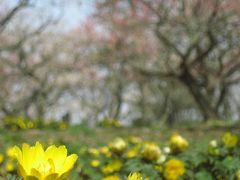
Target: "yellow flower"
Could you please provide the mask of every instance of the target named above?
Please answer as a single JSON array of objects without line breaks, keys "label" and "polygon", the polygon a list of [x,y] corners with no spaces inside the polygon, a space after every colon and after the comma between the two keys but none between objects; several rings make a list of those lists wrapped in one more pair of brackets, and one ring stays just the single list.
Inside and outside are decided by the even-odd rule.
[{"label": "yellow flower", "polygon": [[67,124],[63,122],[60,122],[59,125],[59,129],[64,130],[67,128]]},{"label": "yellow flower", "polygon": [[3,162],[4,160],[4,156],[1,152],[0,154],[0,166]]},{"label": "yellow flower", "polygon": [[98,167],[100,165],[100,161],[98,160],[92,160],[90,163],[91,166],[94,167]]},{"label": "yellow flower", "polygon": [[7,172],[11,172],[15,170],[13,169],[15,169],[13,160],[9,160],[8,162],[7,160],[7,164],[6,162],[5,168]]},{"label": "yellow flower", "polygon": [[101,168],[102,173],[105,174],[112,174],[110,173],[114,172],[113,168],[108,165],[104,166]]},{"label": "yellow flower", "polygon": [[113,152],[117,154],[122,154],[126,148],[127,145],[125,141],[121,138],[117,138],[112,142],[114,143],[110,144],[110,146]]},{"label": "yellow flower", "polygon": [[106,146],[104,146],[99,149],[99,150],[101,154],[107,154],[109,152],[109,148]]},{"label": "yellow flower", "polygon": [[99,153],[98,149],[94,148],[91,148],[87,151],[93,156],[98,156],[99,154]]},{"label": "yellow flower", "polygon": [[228,132],[224,134],[222,139],[225,146],[225,147],[229,148],[233,148],[236,147],[237,143],[238,143],[238,139],[237,135],[230,133],[232,132]]},{"label": "yellow flower", "polygon": [[142,143],[142,139],[138,137],[134,136],[130,136],[129,138],[129,142],[133,144],[138,144]]},{"label": "yellow flower", "polygon": [[156,161],[160,158],[161,154],[161,151],[159,147],[154,143],[146,143],[144,146],[142,153],[143,158],[144,158],[151,161]]},{"label": "yellow flower", "polygon": [[167,180],[178,180],[180,176],[182,176],[184,174],[185,170],[183,162],[180,161],[175,159],[174,159],[167,161],[164,167],[164,173],[163,171],[164,177]]},{"label": "yellow flower", "polygon": [[113,126],[117,128],[120,128],[122,126],[120,121],[115,119],[112,121]]},{"label": "yellow flower", "polygon": [[81,147],[79,151],[79,154],[82,155],[86,154],[87,150],[88,151],[87,147]]},{"label": "yellow flower", "polygon": [[46,180],[52,179],[57,180],[64,180],[68,178],[69,174],[75,163],[77,159],[78,158],[76,154],[73,154],[69,156],[67,156],[67,150],[65,146],[61,146],[57,147],[53,145],[49,147],[44,151],[43,147],[42,146],[39,142],[36,142],[35,146],[30,146],[27,144],[23,144],[21,150],[19,147],[15,146],[15,155],[18,161],[17,170],[19,175],[25,180],[27,179]]},{"label": "yellow flower", "polygon": [[130,149],[129,149],[126,154],[126,156],[127,158],[131,158],[136,157],[138,153],[138,149],[134,148]]},{"label": "yellow flower", "polygon": [[155,170],[161,173],[163,172],[163,166],[161,165],[155,165],[154,168]]},{"label": "yellow flower", "polygon": [[31,129],[34,128],[34,123],[32,121],[28,121],[27,124],[27,128]]},{"label": "yellow flower", "polygon": [[216,140],[213,140],[209,142],[208,147],[208,153],[211,155],[219,155],[220,152],[219,149],[217,149],[218,144]]},{"label": "yellow flower", "polygon": [[235,175],[236,179],[236,180],[240,180],[240,170],[238,170]]},{"label": "yellow flower", "polygon": [[131,173],[128,177],[127,180],[142,180],[143,179],[140,173],[138,172],[133,172],[135,173]]},{"label": "yellow flower", "polygon": [[25,123],[23,118],[21,117],[20,116],[17,120],[17,122],[18,126],[22,129],[26,129],[27,127]]},{"label": "yellow flower", "polygon": [[101,179],[104,180],[120,180],[119,176],[113,175],[109,176],[107,176]]},{"label": "yellow flower", "polygon": [[185,139],[181,136],[177,134],[173,134],[170,139],[170,146],[171,150],[173,153],[177,153],[184,152],[188,147],[188,143],[186,139]]},{"label": "yellow flower", "polygon": [[111,153],[108,147],[106,146],[104,146],[100,148],[99,151],[99,152],[107,157],[111,157]]},{"label": "yellow flower", "polygon": [[101,169],[104,174],[110,174],[114,172],[118,172],[122,167],[123,165],[121,161],[120,160],[116,160],[112,162],[111,162],[105,166]]},{"label": "yellow flower", "polygon": [[9,147],[6,151],[7,156],[12,159],[16,158],[15,157],[15,147]]}]

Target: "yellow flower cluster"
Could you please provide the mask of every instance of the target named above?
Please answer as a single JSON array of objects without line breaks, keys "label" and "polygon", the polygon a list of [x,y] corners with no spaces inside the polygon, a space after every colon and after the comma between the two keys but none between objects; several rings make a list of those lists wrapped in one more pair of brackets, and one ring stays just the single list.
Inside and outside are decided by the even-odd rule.
[{"label": "yellow flower cluster", "polygon": [[31,129],[36,127],[36,123],[35,123],[31,120],[27,120],[21,117],[8,117],[8,116],[3,119],[3,125],[7,128],[12,130],[15,131],[19,129]]},{"label": "yellow flower cluster", "polygon": [[[210,164],[203,158],[197,159],[198,163],[195,165],[195,160],[184,161],[180,160],[185,158],[186,154],[177,154],[184,152],[188,148],[188,144],[187,140],[178,134],[175,134],[169,138],[169,143],[161,149],[157,143],[153,142],[145,142],[141,139],[136,137],[122,138],[116,138],[108,145],[95,148],[82,147],[79,152],[81,156],[77,168],[80,179],[85,178],[107,180],[149,180],[158,179],[171,180],[190,179],[195,178],[195,174],[191,173],[186,173],[186,168],[189,167],[188,171],[196,172],[204,168],[206,164],[211,169],[203,170],[209,172],[209,176],[215,176],[216,168]],[[76,154],[67,155],[67,150],[65,146],[58,146],[52,145],[45,149],[38,141],[33,147],[27,144],[23,144],[21,148],[16,146],[7,148],[4,155],[0,153],[0,177],[5,175],[1,174],[1,168],[5,167],[6,172],[14,174],[17,170],[19,176],[26,180],[67,180],[70,176],[70,172],[78,158]],[[228,169],[232,179],[240,180],[240,171],[238,167],[233,167],[238,163],[239,158],[234,159],[239,153],[238,139],[237,135],[231,132],[227,132],[222,137],[221,141],[213,140],[209,142],[207,151],[205,151],[206,157],[210,155],[213,163],[215,159],[219,163],[222,161],[231,165],[231,169]],[[225,179],[230,175],[219,174],[217,178]],[[217,169],[220,174],[222,169]],[[18,163],[16,167],[16,159]],[[152,176],[149,172],[153,174]]]},{"label": "yellow flower cluster", "polygon": [[121,122],[117,119],[102,119],[98,124],[99,126],[104,127],[113,127],[118,128],[122,127],[122,126]]},{"label": "yellow flower cluster", "polygon": [[[127,139],[119,138],[114,139],[108,146],[104,146],[97,148],[85,148],[85,147],[80,150],[81,155],[90,155],[90,159],[87,165],[95,169],[95,172],[100,172],[103,177],[102,180],[112,180],[122,179],[122,175],[120,178],[119,174],[121,174],[126,165],[125,163],[129,160],[133,159],[133,161],[139,159],[142,163],[151,164],[153,170],[159,173],[161,177],[165,178],[167,180],[173,180],[180,177],[184,174],[185,170],[183,163],[179,160],[175,160],[167,161],[172,150],[168,147],[163,148],[162,152],[160,148],[155,142],[145,142],[140,138],[131,136]],[[130,174],[127,178],[127,180],[151,180],[151,178],[143,176],[140,173],[136,172]],[[181,145],[178,147],[183,147],[181,143],[183,138],[176,138],[181,140],[176,142]],[[184,138],[184,144],[186,141]]]},{"label": "yellow flower cluster", "polygon": [[68,126],[69,128],[69,124],[63,121],[56,121],[50,120],[42,122],[41,122],[37,119],[26,119],[20,116],[7,116],[3,118],[3,126],[7,129],[9,129],[13,131],[30,129],[34,129],[39,128],[46,127],[50,128],[49,127],[56,129],[65,130]]}]

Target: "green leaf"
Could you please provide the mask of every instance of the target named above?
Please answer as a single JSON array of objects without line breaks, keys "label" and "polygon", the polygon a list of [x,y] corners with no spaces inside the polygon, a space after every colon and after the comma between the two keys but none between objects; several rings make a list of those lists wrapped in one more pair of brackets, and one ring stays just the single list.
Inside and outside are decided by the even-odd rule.
[{"label": "green leaf", "polygon": [[16,175],[7,174],[6,179],[9,180],[22,180],[22,178],[20,177],[14,176]]},{"label": "green leaf", "polygon": [[207,171],[201,171],[197,173],[196,174],[195,176],[196,180],[213,180],[212,175],[211,177],[211,173],[210,175]]}]

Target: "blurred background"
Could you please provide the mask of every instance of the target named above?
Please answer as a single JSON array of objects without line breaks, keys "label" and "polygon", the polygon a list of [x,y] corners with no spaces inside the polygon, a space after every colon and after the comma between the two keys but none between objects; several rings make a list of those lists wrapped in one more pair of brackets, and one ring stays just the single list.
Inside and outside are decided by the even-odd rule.
[{"label": "blurred background", "polygon": [[212,120],[238,122],[240,115],[240,0],[92,0],[0,0],[0,119],[5,119],[11,117],[19,117],[41,122],[50,120],[63,121],[70,123],[85,123],[92,125],[107,119],[116,120],[126,125],[149,125],[156,122],[171,125],[178,122],[188,121],[195,122],[199,121],[206,122]]}]

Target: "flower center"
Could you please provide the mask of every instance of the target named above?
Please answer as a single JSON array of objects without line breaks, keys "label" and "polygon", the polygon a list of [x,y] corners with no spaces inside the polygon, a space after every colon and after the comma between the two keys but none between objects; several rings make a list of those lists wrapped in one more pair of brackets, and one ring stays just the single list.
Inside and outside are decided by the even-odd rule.
[{"label": "flower center", "polygon": [[50,173],[52,169],[52,167],[49,162],[45,161],[40,161],[37,166],[36,168],[41,174],[45,176],[46,175]]}]

